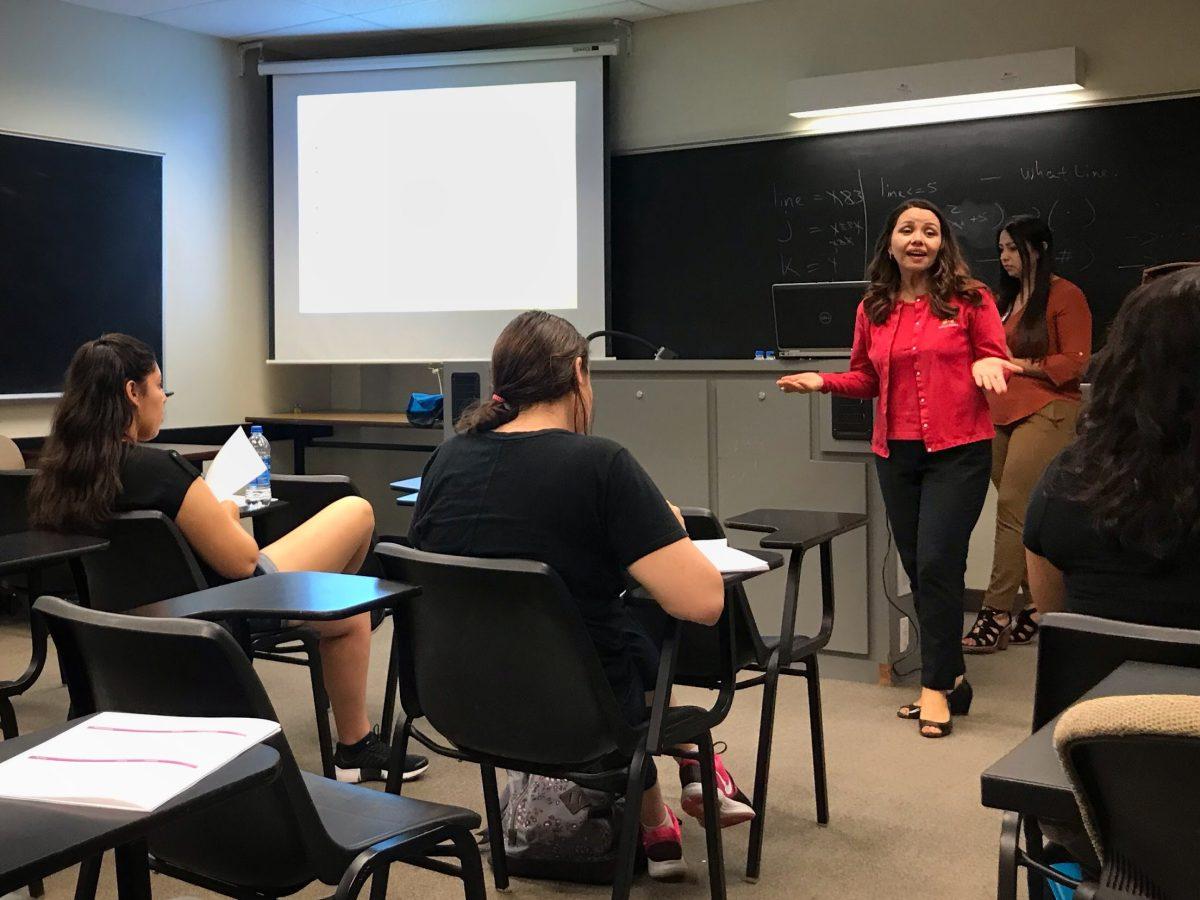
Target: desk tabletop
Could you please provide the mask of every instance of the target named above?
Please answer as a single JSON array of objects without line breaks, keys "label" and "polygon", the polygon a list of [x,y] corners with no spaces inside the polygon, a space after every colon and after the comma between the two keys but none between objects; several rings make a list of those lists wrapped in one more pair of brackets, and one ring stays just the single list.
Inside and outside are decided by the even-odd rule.
[{"label": "desk tabletop", "polygon": [[725,520],[727,528],[770,533],[760,540],[760,547],[772,549],[799,549],[808,550],[844,533],[866,525],[869,517],[860,513],[822,512],[804,510],[763,508],[731,517]]},{"label": "desk tabletop", "polygon": [[[168,821],[213,804],[233,794],[272,781],[279,769],[279,754],[269,746],[257,745],[152,812],[139,812],[61,804],[0,799],[0,894],[11,892],[32,881],[77,864],[84,859],[145,836]],[[0,763],[78,724],[79,719],[36,732],[0,742]]]},{"label": "desk tabletop", "polygon": [[[1041,727],[981,774],[981,802],[984,807],[1017,811],[1040,818],[1067,821],[1077,820],[1078,813],[1070,783],[1053,746],[1053,733],[1061,714]],[[1182,694],[1200,696],[1200,669],[1138,662],[1125,662],[1080,698],[1079,702],[1104,697],[1150,694]]]},{"label": "desk tabletop", "polygon": [[130,614],[154,618],[196,618],[210,620],[253,618],[278,618],[292,620],[335,620],[391,605],[418,595],[421,588],[409,584],[363,576],[315,572],[283,572],[253,577],[131,609]]},{"label": "desk tabletop", "polygon": [[0,575],[38,568],[80,557],[86,554],[106,549],[110,545],[107,540],[94,536],[63,534],[45,531],[23,531],[0,536]]},{"label": "desk tabletop", "polygon": [[246,417],[246,421],[253,424],[350,426],[404,428],[415,428],[410,423],[406,414],[402,412],[368,411],[314,411],[298,413],[280,413],[263,416]]}]

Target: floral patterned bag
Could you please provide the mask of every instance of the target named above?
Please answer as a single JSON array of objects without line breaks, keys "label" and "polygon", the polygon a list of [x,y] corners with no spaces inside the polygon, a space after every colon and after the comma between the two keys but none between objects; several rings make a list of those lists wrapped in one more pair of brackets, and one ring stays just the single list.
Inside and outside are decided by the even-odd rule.
[{"label": "floral patterned bag", "polygon": [[612,883],[616,869],[617,851],[624,800],[606,792],[581,786],[569,780],[509,771],[508,780],[501,797],[501,818],[505,848],[510,874],[519,877],[542,878],[592,884]]}]

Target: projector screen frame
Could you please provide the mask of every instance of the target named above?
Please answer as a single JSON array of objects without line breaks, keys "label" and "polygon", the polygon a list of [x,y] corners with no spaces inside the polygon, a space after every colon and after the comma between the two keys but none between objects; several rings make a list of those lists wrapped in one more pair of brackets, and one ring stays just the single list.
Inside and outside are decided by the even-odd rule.
[{"label": "projector screen frame", "polygon": [[[275,75],[283,75],[337,72],[367,72],[390,69],[412,69],[421,68],[599,57],[600,69],[599,89],[600,154],[599,267],[602,283],[599,310],[593,301],[592,306],[603,318],[602,326],[607,327],[611,318],[611,164],[612,150],[609,57],[620,52],[616,43],[590,43],[586,44],[396,56],[258,63],[259,74],[267,77],[269,159],[268,164],[268,226],[271,239],[271,251],[268,266],[268,349],[266,363],[273,365],[373,365],[438,363],[445,354],[350,358],[292,358],[279,356],[277,342],[277,275],[276,230]],[[585,305],[581,297],[576,308],[583,317]],[[581,264],[586,248],[581,244],[578,249]]]}]

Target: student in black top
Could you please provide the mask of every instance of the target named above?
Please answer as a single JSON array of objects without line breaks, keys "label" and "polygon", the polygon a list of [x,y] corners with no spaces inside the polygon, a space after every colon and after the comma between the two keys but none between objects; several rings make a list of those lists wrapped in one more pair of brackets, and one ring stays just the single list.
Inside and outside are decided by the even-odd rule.
[{"label": "student in black top", "polygon": [[[431,552],[490,558],[523,558],[544,562],[560,575],[577,603],[623,711],[632,724],[646,720],[646,693],[654,688],[658,649],[626,612],[621,598],[626,571],[644,586],[669,616],[712,625],[723,610],[724,588],[720,575],[686,536],[678,509],[669,504],[630,453],[614,442],[588,434],[592,405],[587,343],[570,323],[546,312],[526,312],[514,319],[500,334],[492,353],[493,397],[462,416],[458,435],[439,447],[426,466],[409,536],[414,546]],[[641,806],[642,839],[653,878],[674,878],[684,874],[679,824],[652,777]],[[749,820],[754,812],[717,759],[722,825]],[[703,812],[697,763],[681,759],[684,811],[699,818]]]},{"label": "student in black top", "polygon": [[[102,532],[113,512],[154,509],[173,519],[214,583],[244,578],[263,571],[357,572],[369,550],[374,523],[372,507],[359,497],[339,500],[260,552],[250,534],[239,524],[239,511],[232,501],[219,502],[197,471],[177,454],[138,444],[158,434],[164,415],[166,396],[154,354],[143,342],[123,334],[107,334],[82,346],[74,355],[29,494],[31,520],[37,527],[78,532]],[[339,781],[385,780],[389,747],[370,727],[365,700],[371,634],[368,614],[338,621],[308,623],[318,632],[325,683],[338,732],[335,766]],[[428,765],[422,757],[406,759],[406,777],[414,777]]]},{"label": "student in black top", "polygon": [[1155,625],[1200,629],[1200,267],[1160,278],[1135,290],[1124,302],[1095,365],[1092,395],[1081,413],[1078,436],[1048,468],[1031,497],[1024,533],[1031,593],[1039,611],[1062,610]]}]

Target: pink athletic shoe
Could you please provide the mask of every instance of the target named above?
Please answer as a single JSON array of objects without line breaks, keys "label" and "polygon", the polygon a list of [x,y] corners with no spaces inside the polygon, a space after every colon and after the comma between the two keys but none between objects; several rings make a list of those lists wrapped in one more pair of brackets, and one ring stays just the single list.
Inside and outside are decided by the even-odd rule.
[{"label": "pink athletic shoe", "polygon": [[663,809],[666,817],[662,824],[649,828],[643,825],[641,831],[641,839],[648,865],[648,874],[656,880],[669,881],[681,880],[686,874],[687,866],[682,854],[682,839],[680,822],[669,807],[664,805]]},{"label": "pink athletic shoe", "polygon": [[[719,802],[718,814],[721,828],[727,827],[749,821],[755,817],[755,812],[748,799],[738,788],[724,767],[721,755],[715,755],[715,780]],[[684,812],[703,823],[704,812],[700,765],[698,760],[680,759],[680,778],[682,786],[681,803]]]}]

